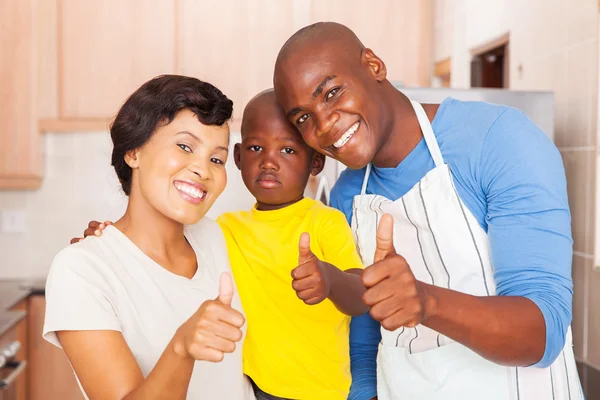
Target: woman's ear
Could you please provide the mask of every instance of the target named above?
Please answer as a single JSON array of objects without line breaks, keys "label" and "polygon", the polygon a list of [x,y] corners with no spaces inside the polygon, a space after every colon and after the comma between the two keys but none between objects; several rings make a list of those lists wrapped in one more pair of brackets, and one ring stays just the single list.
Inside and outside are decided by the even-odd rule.
[{"label": "woman's ear", "polygon": [[139,166],[139,154],[138,149],[133,149],[135,150],[131,150],[126,153],[125,154],[124,159],[128,166],[133,169],[137,169]]}]

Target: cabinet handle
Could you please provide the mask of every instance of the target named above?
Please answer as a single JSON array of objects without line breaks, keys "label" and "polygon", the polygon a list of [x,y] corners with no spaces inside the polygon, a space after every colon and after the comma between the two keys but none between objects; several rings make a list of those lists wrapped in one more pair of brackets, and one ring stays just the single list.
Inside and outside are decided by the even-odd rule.
[{"label": "cabinet handle", "polygon": [[9,368],[13,370],[6,378],[0,379],[0,391],[4,391],[9,389],[10,385],[18,378],[20,374],[24,371],[27,364],[25,360],[20,361],[10,361],[5,364],[4,368]]},{"label": "cabinet handle", "polygon": [[8,361],[14,358],[20,349],[21,347],[21,343],[17,340],[8,344],[4,349],[0,350],[0,368],[2,368],[6,365]]}]

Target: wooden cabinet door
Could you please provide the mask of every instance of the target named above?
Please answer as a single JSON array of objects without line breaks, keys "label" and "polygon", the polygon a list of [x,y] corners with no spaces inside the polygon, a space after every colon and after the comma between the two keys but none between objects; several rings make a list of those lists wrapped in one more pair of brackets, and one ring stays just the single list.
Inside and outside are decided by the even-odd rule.
[{"label": "wooden cabinet door", "polygon": [[30,340],[28,352],[30,373],[29,378],[30,385],[29,390],[30,400],[84,400],[67,358],[62,350],[47,342],[42,337],[45,312],[45,297],[40,295],[30,296],[28,320],[30,331]]},{"label": "wooden cabinet door", "polygon": [[277,53],[285,41],[295,31],[293,1],[266,0],[211,1],[181,0],[178,15],[180,23],[177,43],[179,47],[179,70],[182,74],[193,76],[211,83],[223,91],[234,103],[234,118],[241,118],[244,107],[248,100],[263,90],[272,87],[272,76]]},{"label": "wooden cabinet door", "polygon": [[175,22],[175,0],[101,0],[60,0],[58,4],[58,24],[59,28],[58,43],[59,52],[58,65],[59,96],[58,107],[59,117],[64,119],[93,118],[110,118],[114,116],[125,99],[144,82],[158,75],[174,72],[175,48],[174,44]]},{"label": "wooden cabinet door", "polygon": [[41,145],[37,125],[35,88],[36,84],[36,58],[34,44],[36,39],[34,19],[36,0],[0,0],[0,98],[2,102],[0,109],[0,189],[36,188],[41,184]]}]

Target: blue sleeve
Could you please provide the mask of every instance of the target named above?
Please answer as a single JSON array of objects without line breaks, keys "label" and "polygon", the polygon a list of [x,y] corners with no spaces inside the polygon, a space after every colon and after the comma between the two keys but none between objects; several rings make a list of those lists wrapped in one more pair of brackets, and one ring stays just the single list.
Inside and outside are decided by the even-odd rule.
[{"label": "blue sleeve", "polygon": [[[380,324],[368,314],[352,318],[350,326],[350,336],[349,340],[351,364],[352,383],[348,400],[369,400],[377,396],[376,365],[378,346],[381,340]],[[330,202],[331,206],[343,212],[350,224],[352,213],[352,201],[355,190],[350,174],[353,173],[346,169],[342,174],[332,189],[330,196]]]},{"label": "blue sleeve", "polygon": [[483,145],[479,165],[482,188],[487,204],[486,222],[498,295],[526,297],[533,301],[542,312],[546,326],[546,344],[544,356],[535,366],[547,367],[557,358],[564,346],[566,333],[572,319],[572,282],[571,273],[572,253],[571,220],[567,196],[566,178],[560,153],[549,139],[523,113],[509,108],[499,116],[490,129]]},{"label": "blue sleeve", "polygon": [[372,319],[368,312],[362,316],[352,318],[350,326],[350,351],[352,382],[348,400],[369,400],[377,396],[377,358],[378,346],[381,340],[380,323]]},{"label": "blue sleeve", "polygon": [[346,217],[349,225],[351,224],[352,212],[352,204],[354,196],[360,193],[360,186],[362,182],[361,177],[353,170],[347,169],[342,172],[332,188],[330,194],[330,206],[341,211]]}]

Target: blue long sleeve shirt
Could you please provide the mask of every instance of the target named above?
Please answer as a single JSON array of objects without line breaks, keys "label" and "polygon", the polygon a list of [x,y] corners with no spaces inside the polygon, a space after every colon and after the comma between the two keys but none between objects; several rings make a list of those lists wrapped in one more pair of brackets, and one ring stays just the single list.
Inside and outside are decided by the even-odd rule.
[{"label": "blue long sleeve shirt", "polygon": [[[566,333],[572,319],[572,282],[571,273],[572,251],[571,222],[563,163],[560,154],[550,139],[523,113],[513,108],[480,102],[465,102],[449,98],[441,104],[432,123],[433,129],[445,162],[450,168],[458,194],[488,235],[497,294],[503,296],[522,296],[530,299],[541,309],[546,325],[546,344],[544,356],[535,366],[547,367],[555,360],[564,346]],[[376,355],[380,337],[379,324],[367,315],[352,319],[350,338],[353,382],[349,399],[356,400],[370,399],[376,395]],[[413,151],[395,168],[373,168],[367,186],[367,194],[380,194],[392,200],[398,199],[406,193],[435,166],[423,138]],[[344,212],[350,222],[353,197],[360,193],[365,168],[358,170],[345,170],[332,189],[330,205]]]}]

